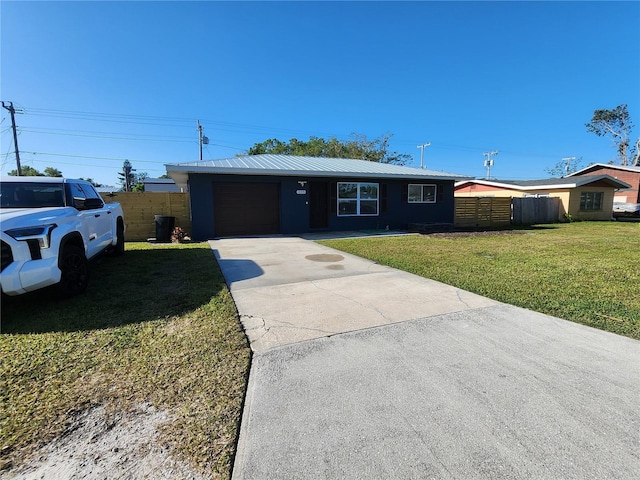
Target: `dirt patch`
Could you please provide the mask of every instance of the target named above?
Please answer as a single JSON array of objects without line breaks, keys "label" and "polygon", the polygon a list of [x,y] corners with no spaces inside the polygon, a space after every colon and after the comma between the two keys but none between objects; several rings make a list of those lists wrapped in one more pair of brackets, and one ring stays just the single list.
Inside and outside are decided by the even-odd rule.
[{"label": "dirt patch", "polygon": [[109,478],[128,479],[188,479],[199,480],[204,478],[182,462],[174,460],[169,456],[168,447],[159,443],[157,426],[172,420],[167,412],[159,411],[147,404],[142,404],[131,412],[108,415],[104,407],[93,408],[80,414],[63,435],[36,451],[27,463],[1,473],[0,480],[69,480],[73,479],[102,480]]}]

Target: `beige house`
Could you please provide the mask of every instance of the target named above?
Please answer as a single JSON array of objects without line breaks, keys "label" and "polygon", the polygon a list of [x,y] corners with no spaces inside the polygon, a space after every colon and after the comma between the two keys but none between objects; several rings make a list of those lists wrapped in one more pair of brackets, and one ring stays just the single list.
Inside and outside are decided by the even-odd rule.
[{"label": "beige house", "polygon": [[616,190],[629,188],[629,184],[607,175],[586,175],[563,178],[555,178],[539,180],[512,181],[504,180],[468,180],[455,183],[454,193],[455,197],[556,197],[560,199],[560,206],[558,214],[558,220],[563,222],[568,214],[575,220],[611,220],[612,216],[614,195]]},{"label": "beige house", "polygon": [[628,166],[604,164],[594,164],[567,176],[569,177],[587,175],[608,175],[617,179],[630,185],[630,188],[620,190],[615,193],[614,202],[619,202],[640,203],[640,166]]}]

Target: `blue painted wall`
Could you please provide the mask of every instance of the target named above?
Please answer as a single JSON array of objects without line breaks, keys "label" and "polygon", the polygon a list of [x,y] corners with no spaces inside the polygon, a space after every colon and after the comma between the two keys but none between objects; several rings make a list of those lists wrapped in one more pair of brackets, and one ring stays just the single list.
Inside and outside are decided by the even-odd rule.
[{"label": "blue painted wall", "polygon": [[[233,183],[266,182],[280,184],[280,234],[295,234],[313,231],[333,231],[375,229],[406,229],[409,223],[454,223],[454,181],[424,181],[408,180],[335,178],[258,176],[236,175],[190,174],[189,181],[192,221],[192,236],[194,240],[203,240],[215,237],[215,221],[213,199],[213,194],[216,183]],[[309,183],[302,188],[298,181],[329,181],[330,192],[335,192],[336,182],[371,182],[386,186],[386,212],[376,216],[350,217],[339,217],[336,212],[335,201],[329,200],[328,228],[316,230],[310,229],[309,198]],[[438,202],[431,204],[408,204],[406,197],[406,186],[410,183],[422,183],[435,184],[440,192]],[[302,190],[307,193],[302,194],[296,193]]]}]

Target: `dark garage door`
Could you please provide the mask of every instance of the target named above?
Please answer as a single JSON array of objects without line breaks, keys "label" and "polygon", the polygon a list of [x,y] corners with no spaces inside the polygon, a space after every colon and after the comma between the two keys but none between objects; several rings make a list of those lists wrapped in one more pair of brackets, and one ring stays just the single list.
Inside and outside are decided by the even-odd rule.
[{"label": "dark garage door", "polygon": [[215,232],[216,236],[252,235],[261,234],[279,234],[279,184],[249,183],[235,183],[221,184],[215,183],[214,188],[214,200]]}]

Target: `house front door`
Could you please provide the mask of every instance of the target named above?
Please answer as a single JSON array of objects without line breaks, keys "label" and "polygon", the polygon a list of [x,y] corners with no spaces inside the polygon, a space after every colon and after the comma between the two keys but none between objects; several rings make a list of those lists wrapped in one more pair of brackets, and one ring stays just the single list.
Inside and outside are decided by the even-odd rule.
[{"label": "house front door", "polygon": [[327,228],[328,226],[329,191],[327,182],[309,182],[309,198],[310,220],[310,228],[314,229],[319,228]]}]

